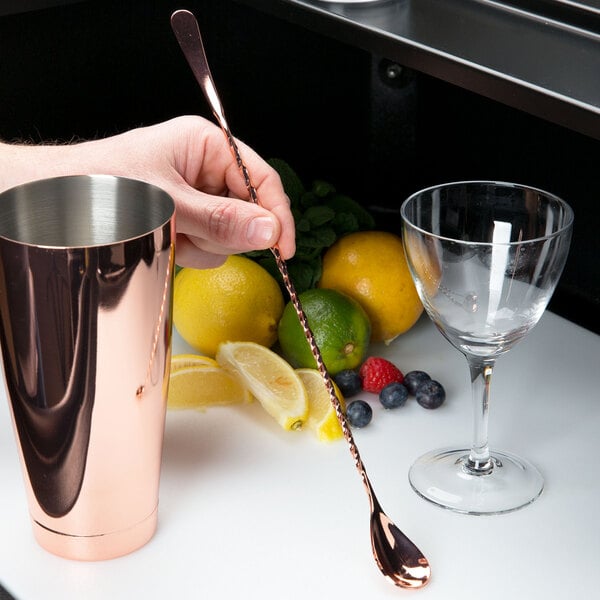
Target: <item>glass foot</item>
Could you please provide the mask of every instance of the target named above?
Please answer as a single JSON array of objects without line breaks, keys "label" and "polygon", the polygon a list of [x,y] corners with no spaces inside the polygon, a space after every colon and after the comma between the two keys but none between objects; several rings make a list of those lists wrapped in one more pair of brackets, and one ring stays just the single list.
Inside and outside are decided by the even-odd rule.
[{"label": "glass foot", "polygon": [[542,492],[544,484],[541,474],[530,462],[508,453],[496,451],[492,452],[492,468],[485,474],[473,474],[467,467],[469,449],[443,449],[430,452],[420,457],[410,468],[409,479],[411,485],[418,495],[437,505],[461,513],[478,515],[506,513],[523,507],[534,501]]}]

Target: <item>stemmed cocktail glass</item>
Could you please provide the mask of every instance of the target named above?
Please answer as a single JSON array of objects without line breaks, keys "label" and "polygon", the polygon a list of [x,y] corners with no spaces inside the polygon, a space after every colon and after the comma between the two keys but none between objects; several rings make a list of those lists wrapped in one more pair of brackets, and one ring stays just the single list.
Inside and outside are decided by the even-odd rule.
[{"label": "stemmed cocktail glass", "polygon": [[537,498],[543,489],[543,478],[531,463],[509,453],[489,450],[487,433],[491,378],[496,359],[515,345],[540,319],[557,284],[567,257],[574,215],[570,207],[558,197],[540,190],[509,183],[478,181],[466,181],[436,186],[417,192],[402,204],[403,238],[407,260],[421,299],[428,314],[445,338],[466,356],[470,370],[475,415],[473,444],[470,449],[443,449],[430,452],[419,458],[410,469],[409,479],[416,492],[433,503],[462,513],[477,514],[503,513],[525,506]]}]

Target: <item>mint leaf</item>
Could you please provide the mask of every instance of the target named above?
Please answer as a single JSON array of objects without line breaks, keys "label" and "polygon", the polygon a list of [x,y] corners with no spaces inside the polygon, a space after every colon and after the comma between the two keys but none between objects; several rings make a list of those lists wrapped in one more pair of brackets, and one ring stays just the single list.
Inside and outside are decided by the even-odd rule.
[{"label": "mint leaf", "polygon": [[278,173],[281,179],[285,191],[293,204],[298,204],[305,191],[304,186],[295,171],[291,168],[289,164],[282,159],[272,158],[267,161]]},{"label": "mint leaf", "polygon": [[311,261],[320,256],[323,250],[323,247],[319,245],[315,246],[307,246],[300,244],[297,248],[295,255],[289,262],[293,262],[295,259],[300,260]]},{"label": "mint leaf", "polygon": [[335,231],[330,227],[325,226],[320,228],[309,231],[304,234],[301,239],[297,240],[298,248],[326,248],[333,244],[337,238]]},{"label": "mint leaf", "polygon": [[274,258],[270,252],[269,255],[259,259],[256,261],[260,265],[280,283],[280,285],[283,285],[283,282]]},{"label": "mint leaf", "polygon": [[337,213],[350,213],[354,215],[362,229],[372,229],[375,225],[374,217],[357,202],[349,197],[341,194],[337,194],[326,201],[326,205],[333,209]]},{"label": "mint leaf", "polygon": [[305,211],[303,218],[309,221],[311,228],[318,227],[332,220],[335,216],[335,212],[330,206],[312,206]]},{"label": "mint leaf", "polygon": [[244,253],[244,255],[248,257],[249,258],[256,259],[260,259],[267,256],[271,255],[270,251],[268,250],[252,250]]},{"label": "mint leaf", "polygon": [[316,194],[311,191],[303,193],[300,199],[300,206],[305,209],[320,203],[320,198]]},{"label": "mint leaf", "polygon": [[358,231],[360,227],[358,220],[354,214],[350,213],[337,213],[332,223],[339,237],[340,236],[344,235]]},{"label": "mint leaf", "polygon": [[335,189],[333,185],[327,182],[321,180],[317,180],[313,182],[312,191],[317,197],[324,198],[331,194],[335,193]]},{"label": "mint leaf", "polygon": [[318,258],[312,261],[295,261],[288,265],[290,277],[294,283],[295,289],[299,293],[315,287],[321,275],[321,261],[320,256]]},{"label": "mint leaf", "polygon": [[311,224],[309,220],[303,216],[297,220],[296,221],[296,233],[304,233],[310,231],[311,227]]},{"label": "mint leaf", "polygon": [[322,257],[320,254],[317,259],[312,262],[312,280],[310,288],[315,288],[321,278],[322,272]]}]

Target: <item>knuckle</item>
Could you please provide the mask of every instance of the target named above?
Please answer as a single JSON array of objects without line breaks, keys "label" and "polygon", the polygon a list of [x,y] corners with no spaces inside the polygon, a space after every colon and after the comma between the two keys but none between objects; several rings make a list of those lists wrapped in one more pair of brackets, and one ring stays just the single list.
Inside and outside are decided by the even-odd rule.
[{"label": "knuckle", "polygon": [[232,230],[237,222],[238,218],[238,212],[234,206],[230,204],[224,204],[215,206],[210,213],[207,225],[208,235],[215,241],[221,243],[226,242],[232,234]]}]

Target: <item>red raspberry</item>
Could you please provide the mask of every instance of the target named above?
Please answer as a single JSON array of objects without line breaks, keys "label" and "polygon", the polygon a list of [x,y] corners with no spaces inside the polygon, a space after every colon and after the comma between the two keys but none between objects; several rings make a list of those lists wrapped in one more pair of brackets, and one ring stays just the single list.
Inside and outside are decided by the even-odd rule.
[{"label": "red raspberry", "polygon": [[360,368],[359,373],[362,379],[362,386],[364,391],[378,394],[385,386],[393,382],[403,383],[404,375],[396,366],[386,359],[379,357],[368,357]]}]

